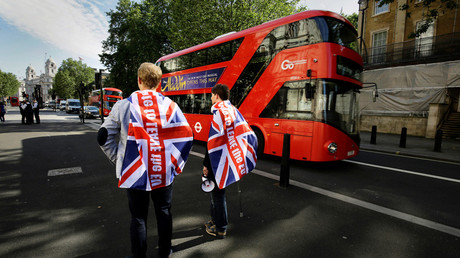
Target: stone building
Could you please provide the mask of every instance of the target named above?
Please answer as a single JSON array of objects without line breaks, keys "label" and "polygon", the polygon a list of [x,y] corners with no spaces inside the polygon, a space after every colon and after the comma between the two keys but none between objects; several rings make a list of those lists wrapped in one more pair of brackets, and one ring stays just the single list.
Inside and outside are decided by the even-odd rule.
[{"label": "stone building", "polygon": [[[406,126],[408,134],[432,138],[438,129],[443,129],[445,136],[460,137],[460,106],[459,102],[460,86],[460,15],[458,6],[451,10],[444,9],[429,27],[426,32],[417,37],[413,38],[409,35],[425,24],[423,14],[429,11],[422,4],[422,0],[396,0],[392,3],[379,7],[378,0],[359,0],[360,8],[358,26],[358,32],[363,41],[361,46],[364,64],[363,81],[377,83],[380,97],[374,103],[365,95],[373,93],[364,90],[360,100],[361,116],[361,130],[370,131],[372,126],[376,125],[379,132],[399,134],[402,128]],[[409,5],[410,16],[407,10],[401,10],[401,5]],[[436,1],[432,6],[437,8],[440,1]]]},{"label": "stone building", "polygon": [[38,76],[34,68],[29,65],[26,69],[26,76],[22,83],[21,81],[21,86],[19,89],[19,96],[22,101],[23,92],[29,96],[29,99],[34,99],[35,93],[40,89],[42,99],[43,103],[51,100],[51,96],[50,91],[53,87],[52,87],[55,76],[57,72],[57,68],[56,64],[51,57],[45,62],[45,73],[43,73]]}]

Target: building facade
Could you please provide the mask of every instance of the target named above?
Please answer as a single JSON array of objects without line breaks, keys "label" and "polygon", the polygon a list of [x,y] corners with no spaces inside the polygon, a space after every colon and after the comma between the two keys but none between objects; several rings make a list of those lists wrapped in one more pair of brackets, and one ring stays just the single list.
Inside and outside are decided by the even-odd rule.
[{"label": "building facade", "polygon": [[[408,134],[432,138],[450,113],[456,113],[460,111],[459,101],[460,85],[460,15],[458,6],[452,9],[443,9],[439,11],[439,15],[423,34],[413,37],[413,33],[419,28],[425,24],[424,15],[430,10],[423,6],[423,0],[396,0],[392,3],[379,6],[379,0],[360,0],[360,9],[358,25],[358,32],[363,41],[360,48],[362,53],[364,64],[363,81],[377,83],[379,91],[379,97],[377,102],[368,101],[365,95],[371,93],[364,91],[361,100],[361,128],[365,131],[370,130],[373,125],[377,126],[379,132],[390,133],[400,133],[402,127],[407,127]],[[432,8],[439,7],[441,1],[434,1]],[[401,10],[402,5],[409,5],[409,10]]]},{"label": "building facade", "polygon": [[53,87],[54,78],[57,72],[57,68],[56,64],[51,57],[45,62],[45,73],[37,75],[36,71],[31,65],[26,68],[25,78],[21,84],[18,95],[22,101],[24,94],[28,96],[30,100],[31,99],[36,99],[41,96],[43,103],[47,102],[51,100],[51,96],[50,91]]}]

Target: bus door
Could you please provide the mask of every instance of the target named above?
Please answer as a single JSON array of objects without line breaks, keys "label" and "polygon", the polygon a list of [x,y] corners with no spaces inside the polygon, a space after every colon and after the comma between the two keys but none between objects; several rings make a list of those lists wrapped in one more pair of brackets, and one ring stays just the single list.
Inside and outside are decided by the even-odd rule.
[{"label": "bus door", "polygon": [[269,144],[268,149],[269,154],[282,156],[282,151],[284,134],[291,134],[290,157],[306,161],[311,155],[311,150],[312,142],[314,117],[313,112],[314,104],[314,94],[308,81],[288,81],[279,90],[261,114],[260,117],[273,118],[264,120],[264,127],[267,131],[267,136]]}]

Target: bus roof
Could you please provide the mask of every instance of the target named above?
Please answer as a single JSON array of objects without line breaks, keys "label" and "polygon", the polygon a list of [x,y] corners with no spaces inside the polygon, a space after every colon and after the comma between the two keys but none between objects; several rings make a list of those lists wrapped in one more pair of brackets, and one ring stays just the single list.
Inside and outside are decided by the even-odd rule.
[{"label": "bus roof", "polygon": [[102,88],[105,90],[116,91],[120,91],[121,93],[121,90],[117,88]]},{"label": "bus roof", "polygon": [[301,20],[312,17],[325,16],[332,17],[347,23],[351,26],[353,26],[349,21],[342,16],[336,13],[328,11],[318,10],[308,10],[310,11],[299,12],[299,13],[287,16],[270,21],[264,23],[238,32],[225,34],[217,37],[213,40],[185,49],[179,51],[162,57],[155,62],[167,60],[174,57],[180,56],[184,54],[192,52],[232,40],[237,39],[260,30],[263,30],[269,28],[273,28],[289,23],[296,21]]},{"label": "bus roof", "polygon": [[[123,91],[117,88],[113,88],[107,87],[109,88],[103,88],[103,90],[116,91],[120,91],[121,92]],[[91,92],[97,91],[100,91],[100,89],[96,89]]]}]

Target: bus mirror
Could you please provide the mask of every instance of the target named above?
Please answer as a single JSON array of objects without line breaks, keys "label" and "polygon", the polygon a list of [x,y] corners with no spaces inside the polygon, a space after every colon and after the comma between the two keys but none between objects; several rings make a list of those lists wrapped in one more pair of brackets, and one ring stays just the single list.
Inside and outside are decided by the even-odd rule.
[{"label": "bus mirror", "polygon": [[372,92],[373,102],[376,102],[378,95],[378,93],[376,89],[375,88]]},{"label": "bus mirror", "polygon": [[312,83],[306,83],[305,86],[305,96],[307,100],[309,100],[313,99],[314,94],[314,90],[311,84]]}]

